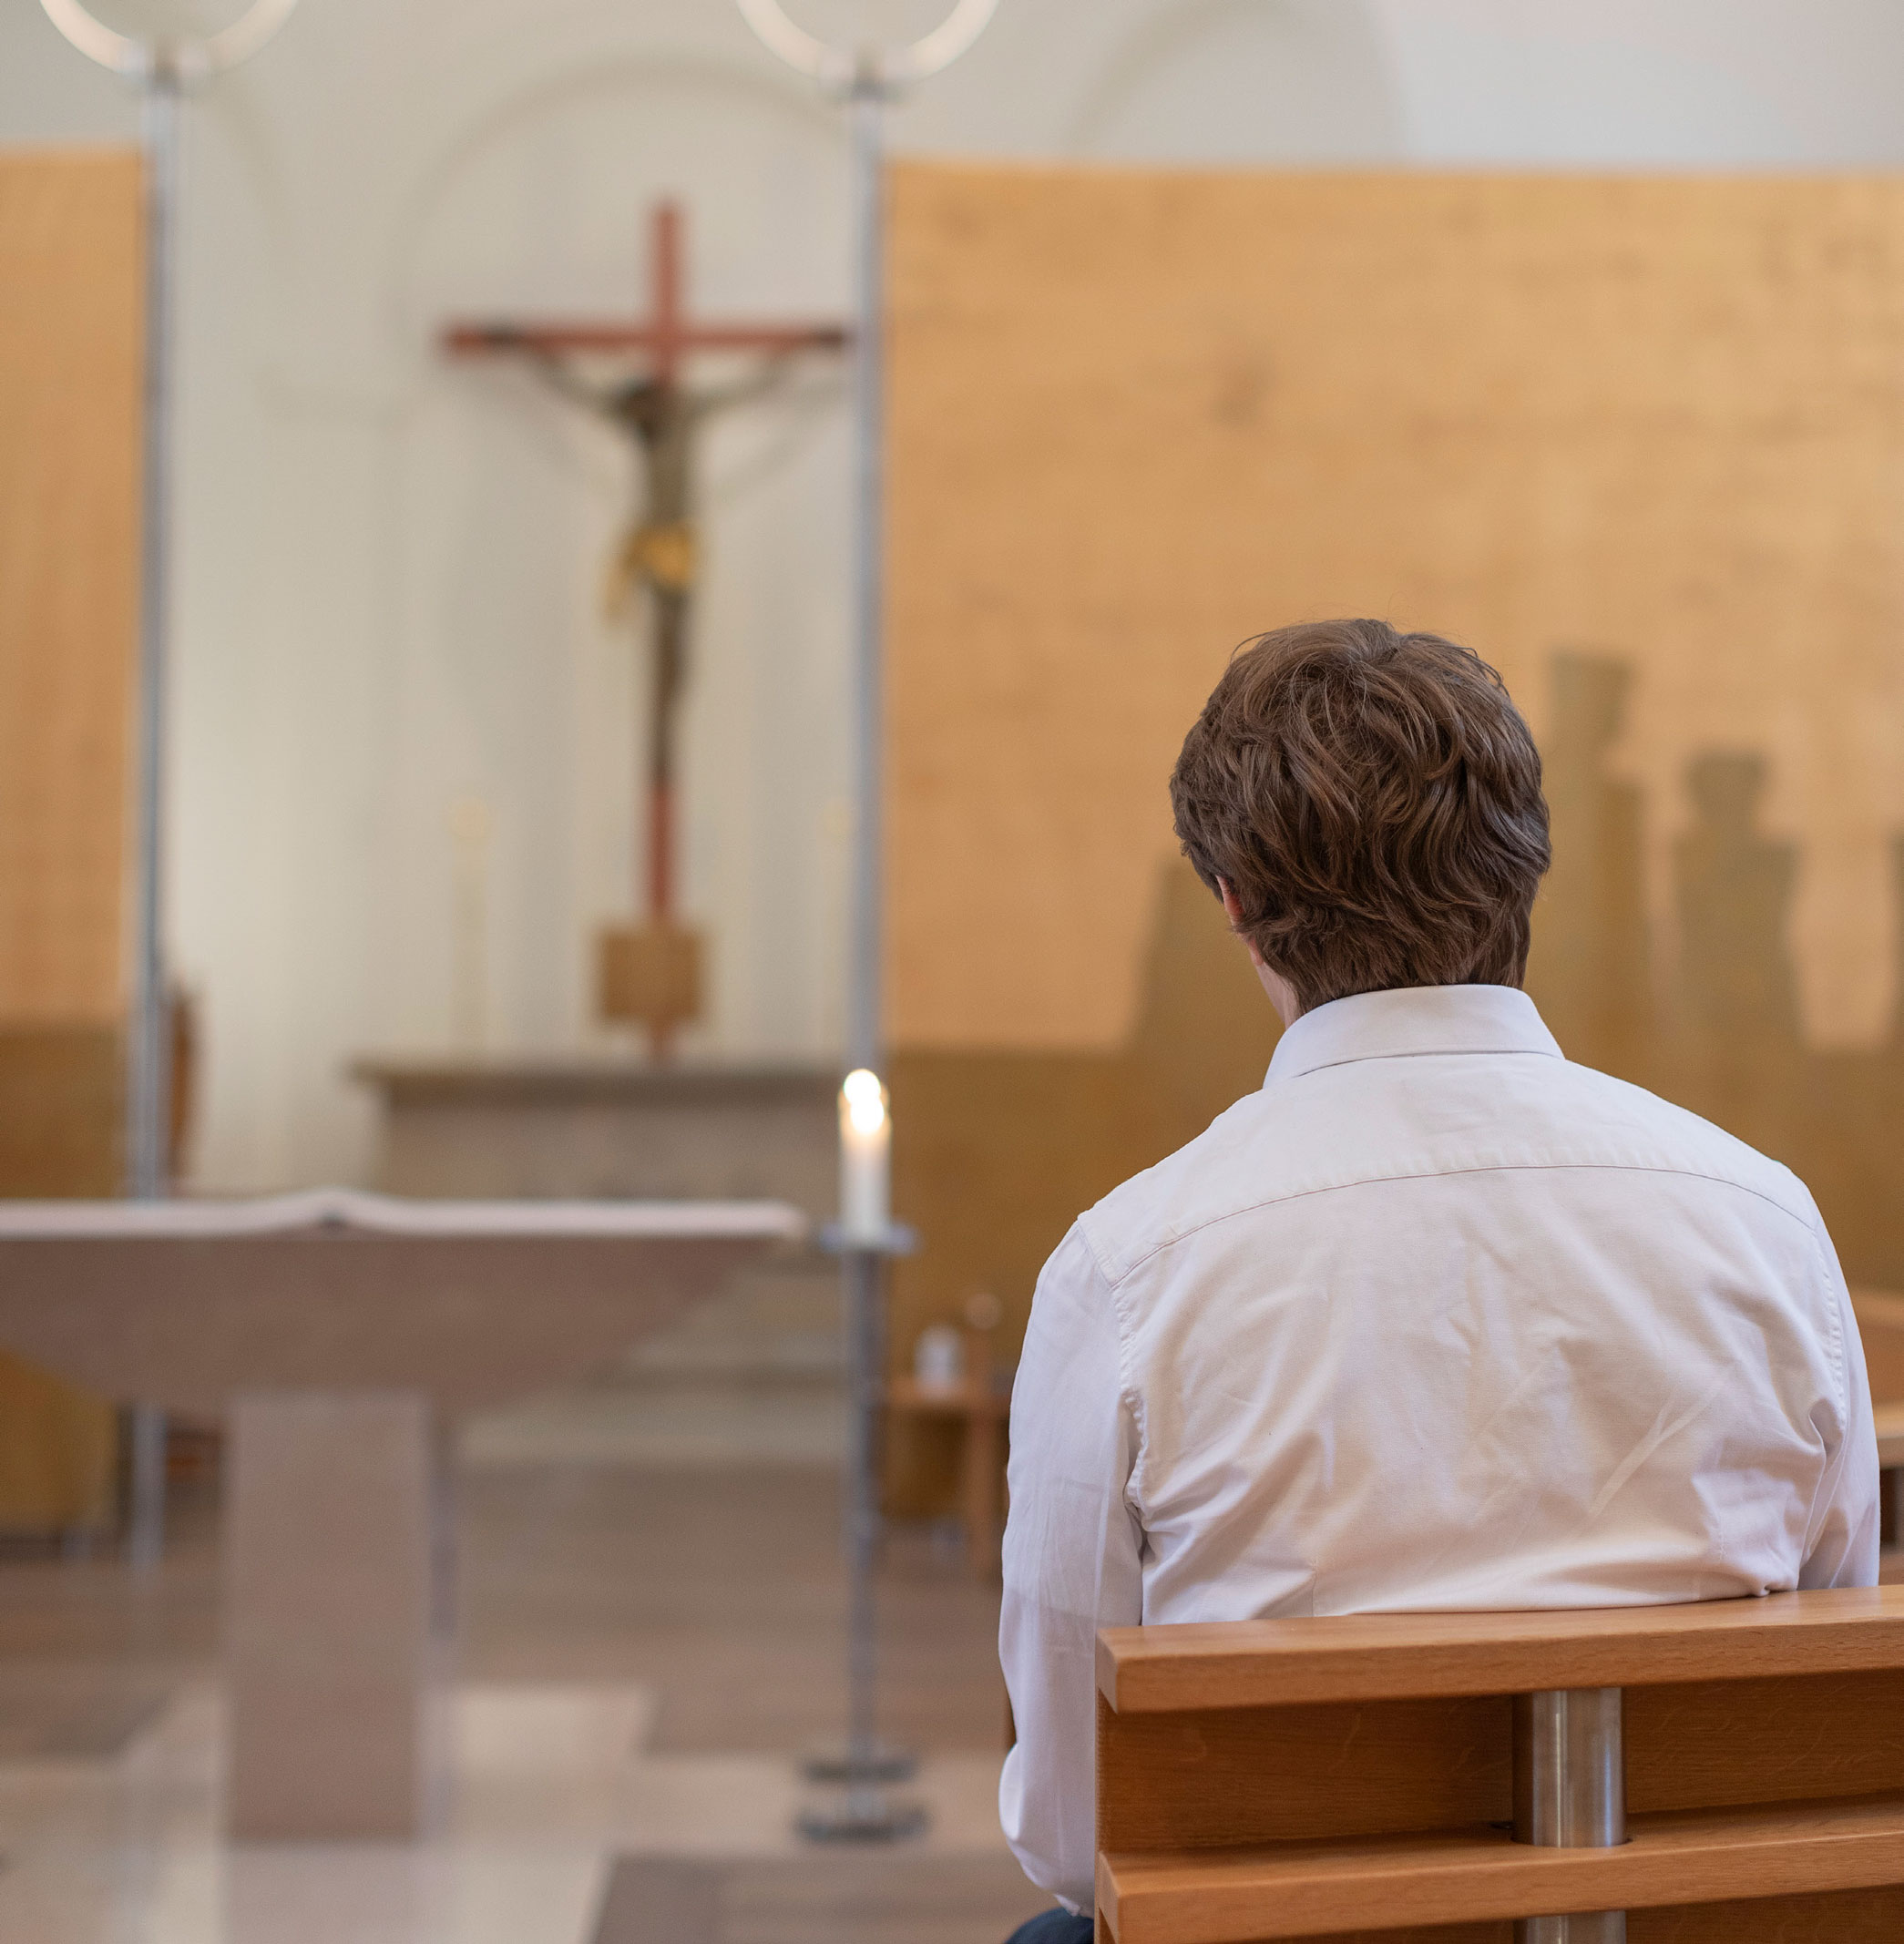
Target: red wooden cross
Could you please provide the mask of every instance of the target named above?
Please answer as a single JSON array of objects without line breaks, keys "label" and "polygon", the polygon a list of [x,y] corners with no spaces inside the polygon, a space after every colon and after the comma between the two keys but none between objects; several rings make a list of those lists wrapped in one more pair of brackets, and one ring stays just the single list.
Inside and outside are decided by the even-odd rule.
[{"label": "red wooden cross", "polygon": [[677,203],[662,202],[653,211],[651,250],[652,312],[649,321],[620,323],[551,321],[539,323],[477,322],[451,325],[444,333],[445,347],[458,355],[509,350],[545,352],[638,352],[647,353],[651,377],[663,384],[676,383],[686,356],[697,352],[790,352],[806,348],[839,348],[846,343],[846,330],[838,324],[786,322],[691,322],[684,315],[681,210]]},{"label": "red wooden cross", "polygon": [[[647,473],[647,506],[624,557],[631,576],[644,577],[650,592],[655,632],[648,771],[647,909],[652,925],[665,934],[673,929],[674,720],[685,656],[687,609],[693,572],[691,464],[694,430],[705,412],[748,390],[696,395],[682,383],[685,364],[697,353],[752,353],[773,360],[807,350],[840,349],[848,340],[840,324],[690,320],[683,302],[682,221],[678,205],[664,201],[653,211],[651,312],[647,320],[616,323],[556,320],[531,323],[485,322],[453,324],[443,332],[444,347],[453,354],[527,353],[548,363],[588,353],[636,353],[642,361],[640,377],[600,387],[571,378],[564,387],[619,424],[635,438]],[[663,1018],[652,1026],[657,1053],[665,1052],[673,1027]]]}]

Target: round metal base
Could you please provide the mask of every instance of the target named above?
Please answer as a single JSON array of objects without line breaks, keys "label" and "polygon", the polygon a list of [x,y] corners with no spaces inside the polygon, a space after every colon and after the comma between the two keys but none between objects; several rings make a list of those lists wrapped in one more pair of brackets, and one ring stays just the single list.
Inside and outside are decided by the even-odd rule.
[{"label": "round metal base", "polygon": [[800,1815],[795,1825],[802,1838],[814,1843],[875,1843],[896,1842],[923,1833],[928,1821],[925,1806],[916,1801],[893,1797],[879,1788],[853,1788],[831,1805],[806,1808]]},{"label": "round metal base", "polygon": [[815,1782],[856,1785],[908,1781],[916,1773],[917,1758],[911,1751],[876,1743],[868,1748],[834,1748],[818,1751],[803,1759],[802,1771],[806,1779]]}]

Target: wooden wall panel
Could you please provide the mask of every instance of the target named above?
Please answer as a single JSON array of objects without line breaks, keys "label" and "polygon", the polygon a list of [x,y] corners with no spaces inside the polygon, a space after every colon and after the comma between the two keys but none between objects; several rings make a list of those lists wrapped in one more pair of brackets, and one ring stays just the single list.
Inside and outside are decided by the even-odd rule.
[{"label": "wooden wall panel", "polygon": [[113,1196],[123,1187],[122,1130],[126,1059],[123,1035],[109,1026],[0,1027],[0,1196],[39,1198]]},{"label": "wooden wall panel", "polygon": [[[140,162],[136,151],[0,151],[0,1195],[111,1194],[118,1190],[127,957],[128,766],[137,630],[143,295]],[[97,1524],[110,1517],[117,1433],[111,1407],[9,1355],[0,1357],[0,1528],[10,1531]]]},{"label": "wooden wall panel", "polygon": [[1904,179],[1169,173],[907,164],[895,173],[892,223],[890,927],[891,1031],[900,1046],[1109,1050],[1131,1031],[1151,883],[1173,846],[1163,783],[1181,737],[1234,643],[1264,628],[1315,614],[1375,613],[1453,634],[1493,660],[1541,730],[1551,718],[1555,651],[1587,647],[1631,663],[1633,689],[1615,755],[1647,799],[1643,902],[1661,908],[1689,808],[1687,764],[1712,750],[1761,757],[1767,826],[1804,846],[1790,917],[1802,1018],[1817,1044],[1875,1043],[1893,991],[1890,841],[1904,812]]},{"label": "wooden wall panel", "polygon": [[124,1010],[129,697],[137,625],[138,489],[142,336],[140,165],[136,152],[0,153],[0,1026],[112,1027]]}]

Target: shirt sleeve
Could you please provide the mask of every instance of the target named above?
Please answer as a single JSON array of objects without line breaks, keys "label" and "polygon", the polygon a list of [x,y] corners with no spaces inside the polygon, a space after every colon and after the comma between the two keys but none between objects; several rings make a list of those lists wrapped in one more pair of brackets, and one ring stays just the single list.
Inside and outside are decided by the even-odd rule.
[{"label": "shirt sleeve", "polygon": [[1815,1505],[1798,1584],[1801,1589],[1876,1585],[1878,1576],[1880,1508],[1876,1437],[1868,1374],[1858,1325],[1837,1255],[1821,1222],[1815,1222],[1814,1230],[1827,1285],[1826,1299],[1837,1306],[1842,1343],[1846,1407],[1837,1448],[1829,1452]]},{"label": "shirt sleeve", "polygon": [[1000,1816],[1006,1836],[1029,1877],[1075,1911],[1090,1911],[1095,1892],[1095,1642],[1100,1627],[1139,1624],[1142,1617],[1141,1530],[1128,1496],[1138,1446],[1134,1419],[1123,1394],[1117,1318],[1111,1293],[1081,1230],[1074,1226],[1040,1274],[1013,1391],[1008,1477],[1010,1509],[1004,1541],[1000,1655],[1018,1734],[1000,1779]]}]

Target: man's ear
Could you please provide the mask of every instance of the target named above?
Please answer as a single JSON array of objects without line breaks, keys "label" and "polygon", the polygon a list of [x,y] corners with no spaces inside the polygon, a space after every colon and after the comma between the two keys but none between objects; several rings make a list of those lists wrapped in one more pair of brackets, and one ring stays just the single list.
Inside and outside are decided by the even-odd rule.
[{"label": "man's ear", "polygon": [[1255,944],[1242,928],[1243,916],[1240,903],[1228,881],[1220,877],[1217,881],[1220,898],[1232,929],[1244,946],[1249,958],[1259,980],[1286,1028],[1301,1016],[1304,1009],[1293,986],[1283,975],[1270,968],[1261,956]]},{"label": "man's ear", "polygon": [[1243,914],[1241,905],[1229,881],[1219,876],[1217,882],[1220,899],[1233,932],[1244,946],[1252,964],[1260,969],[1264,964],[1254,943],[1243,930]]}]

